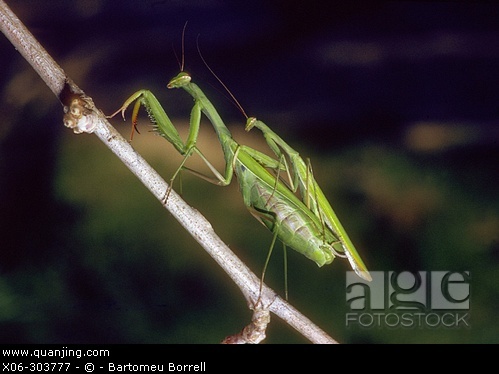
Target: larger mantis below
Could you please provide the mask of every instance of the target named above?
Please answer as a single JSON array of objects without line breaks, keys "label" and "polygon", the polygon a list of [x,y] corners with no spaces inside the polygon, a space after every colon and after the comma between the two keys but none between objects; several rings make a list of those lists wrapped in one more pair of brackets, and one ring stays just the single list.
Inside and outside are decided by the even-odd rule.
[{"label": "larger mantis below", "polygon": [[[189,133],[184,143],[172,122],[154,95],[149,90],[141,90],[131,95],[114,115],[121,112],[123,116],[127,108],[135,101],[132,113],[132,121],[135,129],[138,114],[141,104],[145,107],[158,133],[172,144],[179,153],[184,155],[184,159],[170,181],[170,187],[178,172],[182,170],[187,159],[194,153],[198,154],[214,174],[219,185],[229,185],[235,173],[246,206],[251,213],[274,234],[271,249],[277,238],[285,244],[313,261],[320,267],[333,261],[335,257],[346,257],[356,274],[369,282],[371,277],[365,265],[328,201],[314,178],[310,164],[306,163],[293,148],[261,121],[253,117],[247,118],[246,131],[256,127],[262,132],[270,149],[277,155],[275,159],[254,149],[236,142],[213,105],[198,86],[191,81],[191,76],[182,71],[170,80],[167,88],[183,88],[194,100],[194,105],[191,111]],[[215,169],[196,146],[202,113],[206,116],[215,129],[223,151],[225,162],[225,171],[223,175]],[[280,174],[288,175],[288,183],[283,179]],[[301,199],[295,194],[298,189]]]}]

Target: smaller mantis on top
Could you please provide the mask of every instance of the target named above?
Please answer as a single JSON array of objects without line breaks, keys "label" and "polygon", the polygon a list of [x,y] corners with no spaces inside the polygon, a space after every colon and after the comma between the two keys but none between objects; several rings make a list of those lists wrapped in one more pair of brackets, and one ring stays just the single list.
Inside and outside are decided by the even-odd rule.
[{"label": "smaller mantis on top", "polygon": [[[268,145],[277,158],[273,158],[259,151],[236,142],[215,108],[200,88],[192,82],[191,76],[183,71],[183,62],[181,72],[169,81],[167,85],[168,89],[183,88],[194,100],[194,105],[191,111],[188,137],[184,142],[170,119],[155,96],[149,90],[140,90],[131,95],[111,117],[121,112],[123,117],[127,108],[135,101],[132,113],[133,132],[136,127],[140,105],[144,106],[158,134],[171,143],[184,158],[180,165],[170,180],[170,187],[180,170],[188,170],[208,181],[212,179],[183,166],[188,158],[194,153],[200,156],[215,176],[217,184],[223,186],[229,185],[235,173],[244,202],[250,212],[273,233],[273,237],[267,261],[277,239],[313,261],[320,267],[333,261],[335,257],[346,257],[356,274],[369,282],[371,277],[365,265],[335,213],[314,177],[310,163],[306,163],[298,153],[264,123],[254,117],[247,117],[245,131],[255,128],[261,131]],[[206,116],[214,128],[222,148],[225,160],[225,171],[223,175],[210,163],[196,145],[202,113]],[[280,174],[285,174],[289,177],[287,183]],[[170,191],[165,192],[165,204]],[[262,275],[262,283],[265,271],[265,266]],[[298,190],[301,198],[296,195]]]}]

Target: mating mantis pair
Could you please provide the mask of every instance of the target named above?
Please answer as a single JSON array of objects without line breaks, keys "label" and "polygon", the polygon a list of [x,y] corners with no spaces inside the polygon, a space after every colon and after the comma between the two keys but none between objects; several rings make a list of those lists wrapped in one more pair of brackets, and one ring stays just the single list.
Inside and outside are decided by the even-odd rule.
[{"label": "mating mantis pair", "polygon": [[[181,138],[177,130],[157,99],[149,90],[141,90],[131,95],[113,116],[120,112],[123,116],[128,107],[135,101],[132,113],[133,128],[135,129],[140,105],[144,106],[155,126],[157,133],[171,143],[184,158],[170,181],[170,189],[174,179],[181,170],[186,169],[205,179],[209,178],[187,168],[183,165],[192,154],[199,155],[216,177],[216,183],[223,186],[229,185],[235,174],[245,205],[254,216],[274,234],[269,255],[277,239],[316,263],[320,267],[333,261],[335,257],[346,257],[356,274],[369,282],[371,277],[364,263],[314,177],[311,166],[302,159],[298,153],[264,123],[254,117],[247,117],[245,131],[255,128],[261,131],[268,145],[277,158],[271,157],[250,147],[238,143],[234,139],[215,108],[198,86],[191,81],[191,76],[182,71],[168,83],[167,88],[183,88],[194,100],[194,105],[191,111],[189,132],[185,143]],[[222,176],[196,146],[202,114],[206,116],[214,128],[222,148],[225,161],[225,170]],[[286,182],[281,175],[289,177]],[[168,196],[168,190],[165,195],[165,203]],[[301,198],[296,195],[297,190]]]}]

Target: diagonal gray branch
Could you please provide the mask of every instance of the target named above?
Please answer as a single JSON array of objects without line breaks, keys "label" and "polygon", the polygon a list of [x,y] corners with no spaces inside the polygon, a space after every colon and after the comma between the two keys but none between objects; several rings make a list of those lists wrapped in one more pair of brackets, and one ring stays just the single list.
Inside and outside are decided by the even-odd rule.
[{"label": "diagonal gray branch", "polygon": [[[91,99],[67,77],[63,70],[51,57],[4,2],[0,0],[0,29],[40,76],[64,106],[64,124],[73,129],[75,133],[93,133],[132,171],[161,203],[169,186],[161,177],[108,122],[102,112],[96,109]],[[209,222],[196,210],[183,201],[173,190],[165,207],[224,270],[240,288],[251,309],[255,309],[255,304],[259,296],[260,282],[258,278],[222,241],[213,230]],[[288,303],[282,299],[272,290],[265,285],[258,303],[285,321],[313,343],[337,343],[333,339]],[[260,313],[262,308],[258,307]]]}]

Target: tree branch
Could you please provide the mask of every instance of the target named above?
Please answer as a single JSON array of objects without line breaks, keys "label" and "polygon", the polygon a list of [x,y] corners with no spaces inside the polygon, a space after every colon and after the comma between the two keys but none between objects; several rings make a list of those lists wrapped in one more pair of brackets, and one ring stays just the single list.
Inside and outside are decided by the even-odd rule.
[{"label": "tree branch", "polygon": [[[0,0],[0,29],[40,76],[62,103],[64,110],[64,126],[72,128],[75,133],[94,133],[140,180],[161,203],[169,186],[161,177],[108,122],[102,112],[95,107],[91,98],[85,95],[83,91],[72,82],[62,69],[51,57],[4,2]],[[260,296],[260,280],[222,241],[213,230],[209,222],[196,210],[183,201],[173,190],[165,207],[226,272],[241,290],[251,309],[262,314],[262,309],[270,311],[285,321],[313,343],[337,343],[332,338],[289,304],[278,296],[272,289],[264,285]],[[261,321],[257,326],[267,325]],[[256,308],[257,299],[259,305],[264,305]],[[260,316],[253,320],[262,320]]]}]

